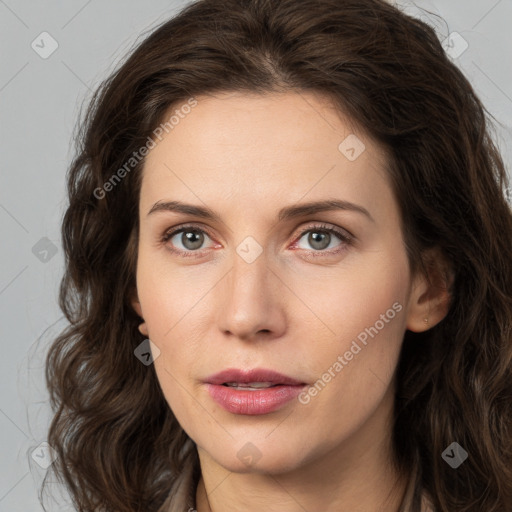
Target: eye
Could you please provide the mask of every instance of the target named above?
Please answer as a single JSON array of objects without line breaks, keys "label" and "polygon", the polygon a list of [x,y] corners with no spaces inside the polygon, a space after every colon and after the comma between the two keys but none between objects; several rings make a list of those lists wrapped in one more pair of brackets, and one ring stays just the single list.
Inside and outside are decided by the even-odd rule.
[{"label": "eye", "polygon": [[[297,248],[309,252],[312,257],[324,256],[337,253],[343,250],[352,243],[353,236],[344,230],[323,224],[318,224],[307,228],[300,233],[299,240],[292,245]],[[205,230],[193,225],[185,225],[165,232],[161,238],[161,242],[167,245],[171,251],[179,254],[185,257],[199,257],[203,255],[205,238],[211,238]],[[312,249],[297,246],[308,232],[307,242]],[[338,239],[341,243],[332,250],[333,237]]]},{"label": "eye", "polygon": [[170,250],[178,253],[186,257],[194,257],[199,256],[203,253],[199,250],[204,243],[205,237],[210,238],[207,232],[204,230],[195,226],[182,226],[178,228],[167,232],[162,236],[161,241],[165,244],[171,242]]},{"label": "eye", "polygon": [[[323,224],[311,226],[301,232],[299,241],[294,244],[299,244],[302,239],[308,234],[306,241],[310,248],[313,248],[313,252],[312,256],[324,256],[327,254],[337,253],[346,248],[346,246],[351,244],[353,237],[346,231]],[[333,248],[334,237],[341,241],[339,245],[334,244],[335,250],[327,250]],[[298,246],[298,248],[310,251],[309,247],[302,247]]]}]

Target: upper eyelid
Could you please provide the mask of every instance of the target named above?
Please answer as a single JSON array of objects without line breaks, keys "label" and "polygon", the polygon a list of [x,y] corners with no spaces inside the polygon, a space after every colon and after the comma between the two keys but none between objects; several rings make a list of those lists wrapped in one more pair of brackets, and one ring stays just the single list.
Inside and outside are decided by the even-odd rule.
[{"label": "upper eyelid", "polygon": [[[306,225],[293,231],[298,231],[296,235],[302,237],[304,234],[313,229],[333,231],[335,235],[341,236],[342,240],[347,239],[354,240],[356,237],[349,231],[345,228],[323,221],[312,221],[313,225]],[[164,231],[163,237],[168,237],[168,239],[187,229],[191,230],[196,229],[204,232],[211,238],[213,238],[210,232],[209,228],[205,228],[203,224],[186,223],[185,224],[176,226]],[[337,231],[341,231],[341,233],[336,233]]]}]

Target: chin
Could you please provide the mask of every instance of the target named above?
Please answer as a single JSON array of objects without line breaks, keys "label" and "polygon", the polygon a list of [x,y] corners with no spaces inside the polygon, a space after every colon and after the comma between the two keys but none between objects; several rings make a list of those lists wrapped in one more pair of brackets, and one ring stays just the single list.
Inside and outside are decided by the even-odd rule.
[{"label": "chin", "polygon": [[[230,472],[242,474],[272,474],[276,475],[294,470],[300,467],[304,462],[304,450],[294,446],[282,447],[279,450],[267,441],[266,443],[254,444],[248,441],[245,443],[237,443],[237,449],[233,450],[233,445],[219,453],[215,453],[218,449],[218,445],[215,451],[208,453],[216,462]],[[240,449],[238,445],[241,444]]]}]

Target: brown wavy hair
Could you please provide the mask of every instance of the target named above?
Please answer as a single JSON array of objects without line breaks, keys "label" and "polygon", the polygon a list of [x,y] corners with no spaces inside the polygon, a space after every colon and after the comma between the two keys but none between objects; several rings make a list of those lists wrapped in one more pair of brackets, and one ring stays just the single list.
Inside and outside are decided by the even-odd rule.
[{"label": "brown wavy hair", "polygon": [[[145,339],[136,329],[141,320],[130,305],[135,289],[138,231],[138,204],[144,158],[107,194],[95,194],[146,142],[172,106],[193,97],[232,90],[255,93],[315,91],[329,97],[336,107],[389,153],[388,170],[402,214],[402,227],[411,269],[422,271],[425,251],[436,246],[449,261],[455,274],[450,310],[443,321],[423,334],[406,331],[398,367],[393,433],[394,464],[409,480],[400,511],[420,512],[420,494],[426,493],[437,512],[512,512],[512,215],[504,193],[508,183],[503,161],[492,139],[490,115],[459,68],[446,56],[434,29],[382,0],[198,0],[151,32],[95,93],[78,125],[77,152],[67,174],[69,203],[63,219],[62,236],[66,269],[61,282],[59,304],[70,324],[52,344],[46,360],[46,378],[54,414],[47,439],[59,457],[51,467],[79,511],[153,512],[161,508],[182,471],[193,469],[197,482],[198,460],[195,445],[181,428],[164,398],[153,367],[145,367],[134,355],[134,349]],[[440,455],[454,441],[470,454],[455,471]]]}]

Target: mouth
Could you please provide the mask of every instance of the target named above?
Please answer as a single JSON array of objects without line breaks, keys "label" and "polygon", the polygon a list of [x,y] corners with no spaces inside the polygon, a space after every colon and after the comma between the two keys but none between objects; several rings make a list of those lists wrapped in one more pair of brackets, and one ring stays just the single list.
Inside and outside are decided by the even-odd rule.
[{"label": "mouth", "polygon": [[253,389],[258,389],[281,385],[294,386],[301,385],[305,385],[306,383],[291,377],[272,370],[264,369],[253,369],[249,370],[233,369],[226,369],[205,379],[206,383],[217,385],[222,385],[231,387],[238,386],[244,386]]},{"label": "mouth", "polygon": [[261,389],[265,389],[282,385],[280,384],[275,384],[271,382],[254,382],[246,383],[232,382],[227,383],[223,383],[222,385],[228,387],[234,388],[238,390],[242,390],[255,391]]},{"label": "mouth", "polygon": [[261,415],[276,411],[281,408],[299,394],[307,383],[271,370],[261,369],[255,369],[247,371],[236,369],[228,369],[207,378],[204,382],[211,398],[227,411],[234,414],[249,415]]}]

